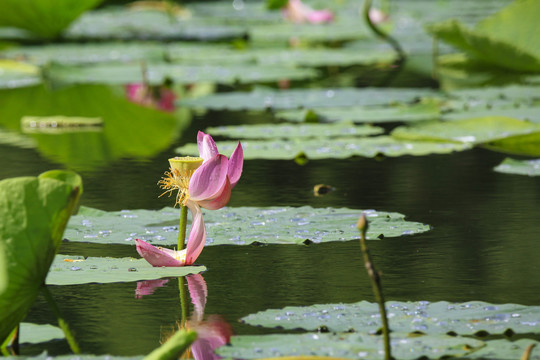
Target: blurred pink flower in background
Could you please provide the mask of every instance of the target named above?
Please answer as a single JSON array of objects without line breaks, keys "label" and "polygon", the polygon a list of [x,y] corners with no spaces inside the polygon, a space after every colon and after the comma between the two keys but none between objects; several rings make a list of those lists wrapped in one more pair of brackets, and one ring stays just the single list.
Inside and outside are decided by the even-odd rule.
[{"label": "blurred pink flower in background", "polygon": [[295,23],[302,23],[309,22],[307,23],[317,24],[328,23],[334,20],[334,15],[331,11],[326,9],[322,10],[315,10],[309,6],[301,2],[301,0],[289,0],[287,4],[282,10],[283,17],[288,21]]},{"label": "blurred pink flower in background", "polygon": [[142,83],[134,83],[125,85],[126,96],[130,101],[143,106],[157,109],[168,112],[171,112],[175,110],[175,105],[176,95],[172,90],[165,86],[156,86],[154,87],[146,85]]}]

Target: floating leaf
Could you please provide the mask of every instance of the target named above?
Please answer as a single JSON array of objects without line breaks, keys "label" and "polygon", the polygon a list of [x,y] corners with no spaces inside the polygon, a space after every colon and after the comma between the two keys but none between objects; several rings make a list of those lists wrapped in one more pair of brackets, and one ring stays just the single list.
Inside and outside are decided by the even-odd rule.
[{"label": "floating leaf", "polygon": [[167,267],[152,267],[145,259],[124,258],[78,257],[57,255],[51,266],[49,273],[46,280],[46,284],[51,285],[68,285],[92,283],[102,283],[125,282],[144,280],[152,280],[167,277],[176,277],[199,273],[207,269],[203,266]]},{"label": "floating leaf", "polygon": [[225,126],[209,128],[205,131],[214,135],[226,136],[230,138],[251,139],[300,138],[318,137],[323,134],[328,137],[332,137],[348,135],[364,136],[375,135],[383,133],[384,129],[379,127],[375,127],[370,125],[356,126],[346,123],[340,123],[338,124],[279,124],[271,125],[261,124],[255,125]]},{"label": "floating leaf", "polygon": [[[294,159],[300,154],[310,159],[345,158],[355,156],[374,157],[380,155],[393,156],[413,155],[442,154],[466,150],[472,147],[468,144],[462,143],[423,141],[406,141],[387,136],[380,136],[376,137],[355,137],[321,138],[276,140],[252,140],[242,141],[245,159]],[[198,155],[198,150],[196,144],[187,144],[176,149],[176,153],[183,155]],[[231,153],[238,142],[230,141],[223,141],[217,143],[219,149],[225,153]]]},{"label": "floating leaf", "polygon": [[12,60],[0,60],[0,88],[11,88],[29,86],[37,84],[41,82],[40,70],[37,66],[30,64]]},{"label": "floating leaf", "polygon": [[[444,113],[441,118],[444,120],[461,120],[473,118],[488,117],[498,116],[515,118],[516,119],[524,120],[536,123],[540,123],[540,106],[494,106],[488,105],[484,107],[477,106],[471,109],[463,108],[462,109],[449,107],[446,109],[450,111]],[[455,106],[459,106],[456,103]]]},{"label": "floating leaf", "polygon": [[387,88],[383,89],[377,88],[366,88],[362,89],[350,88],[336,88],[334,89],[305,89],[283,90],[257,90],[250,92],[236,92],[216,94],[191,100],[187,99],[181,101],[182,106],[212,109],[240,110],[249,109],[255,110],[274,109],[291,109],[306,108],[313,109],[323,107],[342,107],[366,105],[385,105],[397,102],[407,103],[423,97],[436,96],[437,92],[427,89]]},{"label": "floating leaf", "polygon": [[67,27],[78,17],[84,12],[99,5],[103,0],[6,0],[2,0],[2,10],[0,13],[0,26],[16,27],[28,30],[42,37],[49,38],[55,37]]},{"label": "floating leaf", "polygon": [[495,141],[493,141],[483,145],[483,147],[496,151],[499,151],[510,154],[528,156],[532,156],[536,157],[540,156],[540,132],[531,134],[511,137]]},{"label": "floating leaf", "polygon": [[354,106],[330,108],[316,108],[312,110],[297,109],[291,110],[282,110],[276,112],[276,117],[284,120],[303,122],[314,116],[321,121],[328,122],[350,121],[358,123],[406,122],[439,119],[440,115],[440,110],[437,101],[426,100],[420,103],[408,105],[409,104],[391,104],[388,106]]},{"label": "floating leaf", "polygon": [[169,15],[165,12],[148,10],[126,10],[119,7],[99,10],[87,13],[82,16],[65,32],[64,37],[73,40],[126,40],[130,39],[149,40],[202,40],[206,41],[242,38],[245,34],[245,30],[240,27],[207,24]]},{"label": "floating leaf", "polygon": [[[356,223],[362,210],[342,208],[314,208],[306,206],[303,207],[279,207],[257,208],[250,207],[224,208],[217,211],[203,212],[208,234],[206,245],[245,245],[253,243],[278,244],[302,244],[308,242],[344,241],[359,238]],[[177,245],[179,209],[165,208],[161,210],[127,210],[116,212],[109,212],[83,207],[79,213],[71,219],[64,237],[71,241],[111,244],[123,244],[134,245],[134,239],[139,238],[156,245]],[[366,210],[370,225],[367,237],[373,239],[414,234],[428,231],[430,227],[421,223],[405,221],[404,215],[398,213],[380,212],[372,210]]]},{"label": "floating leaf", "polygon": [[523,355],[525,351],[531,344],[536,345],[531,356],[526,360],[540,360],[540,352],[538,351],[540,344],[540,342],[529,339],[521,339],[513,341],[502,339],[494,340],[486,341],[486,346],[479,349],[467,356],[467,358],[476,359],[525,359]]},{"label": "floating leaf", "polygon": [[[333,334],[327,333],[318,333],[314,334],[279,334],[232,336],[231,345],[220,347],[217,351],[218,355],[229,358],[253,359],[308,355],[313,356],[325,356],[356,359],[361,358],[373,359],[380,358],[383,347],[383,337],[379,336],[357,333],[348,334],[344,333]],[[470,338],[436,335],[409,337],[405,334],[392,332],[392,356],[399,359],[437,358],[444,357],[465,356],[484,345],[482,341]]]},{"label": "floating leaf", "polygon": [[[390,328],[394,332],[408,333],[417,332],[431,334],[437,334],[456,333],[460,335],[471,335],[479,333],[502,334],[510,330],[516,333],[540,333],[540,307],[511,304],[502,304],[498,305],[477,301],[462,303],[451,303],[443,301],[431,303],[427,301],[411,302],[387,301],[386,305]],[[244,317],[242,321],[251,325],[258,325],[268,327],[280,327],[286,329],[296,329],[315,330],[323,326],[334,332],[341,332],[354,331],[375,333],[382,327],[377,303],[362,301],[354,304],[333,304],[315,305],[304,307],[288,307],[281,309],[264,311]]]},{"label": "floating leaf", "polygon": [[456,20],[452,20],[432,25],[427,27],[428,31],[437,37],[465,51],[475,57],[485,62],[506,68],[519,71],[540,71],[540,41],[531,41],[530,35],[537,30],[537,15],[540,11],[540,3],[535,0],[523,0],[514,2],[507,7],[477,24],[472,31]]},{"label": "floating leaf", "polygon": [[26,343],[35,344],[42,343],[54,340],[66,338],[63,332],[60,328],[49,324],[36,324],[24,322],[20,324],[20,336],[19,341],[22,345]]},{"label": "floating leaf", "polygon": [[33,304],[44,281],[55,254],[60,245],[64,229],[82,191],[82,180],[76,173],[60,171],[49,171],[37,177],[25,177],[0,180],[0,241],[3,246],[4,254],[7,265],[8,283],[6,288],[0,296],[0,341],[1,343],[24,317]]},{"label": "floating leaf", "polygon": [[139,42],[135,43],[119,42],[112,42],[110,43],[91,43],[73,44],[65,43],[35,46],[26,46],[8,49],[0,53],[1,56],[8,59],[25,59],[25,61],[38,65],[44,65],[51,62],[62,64],[84,64],[106,62],[163,61],[166,50],[165,46],[155,43],[147,43]]},{"label": "floating leaf", "polygon": [[452,141],[475,144],[479,144],[531,133],[540,132],[540,125],[517,119],[498,116],[476,118],[444,122],[437,121],[415,124],[407,127],[403,126],[397,128],[392,132],[392,136],[398,139],[409,140],[425,140]]},{"label": "floating leaf", "polygon": [[524,175],[533,176],[540,176],[540,159],[530,160],[518,160],[509,158],[505,158],[503,162],[494,168],[495,171],[504,173]]},{"label": "floating leaf", "polygon": [[143,69],[140,64],[123,64],[113,63],[111,64],[97,64],[90,66],[53,66],[48,69],[48,75],[53,81],[72,84],[114,84],[121,85],[131,83],[140,83],[144,81],[143,76],[146,76],[146,80],[149,84],[156,85],[163,84],[168,78],[179,84],[191,84],[199,82],[213,82],[225,84],[239,83],[266,82],[277,81],[282,79],[299,80],[315,78],[317,74],[315,70],[282,67],[237,65],[220,66],[202,65],[189,65],[158,63],[147,64]]}]

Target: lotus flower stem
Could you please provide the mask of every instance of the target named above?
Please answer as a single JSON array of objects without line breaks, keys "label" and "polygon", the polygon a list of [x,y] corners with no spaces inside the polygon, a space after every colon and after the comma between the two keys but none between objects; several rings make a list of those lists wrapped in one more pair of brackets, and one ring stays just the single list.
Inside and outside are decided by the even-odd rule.
[{"label": "lotus flower stem", "polygon": [[376,35],[384,40],[390,44],[398,54],[399,58],[398,62],[402,63],[406,57],[405,53],[397,40],[392,37],[384,32],[374,24],[370,17],[370,14],[369,14],[372,3],[372,0],[364,0],[363,16],[368,26]]},{"label": "lotus flower stem", "polygon": [[193,331],[181,329],[176,332],[169,340],[146,356],[143,360],[174,360],[179,358],[185,351],[195,340],[197,337],[197,333]]},{"label": "lotus flower stem", "polygon": [[[19,355],[19,341],[20,325],[18,325],[7,337],[1,345],[0,343],[0,353],[4,356],[8,357],[9,356],[15,356]],[[9,352],[8,350],[9,347]]]},{"label": "lotus flower stem", "polygon": [[391,353],[390,332],[382,289],[381,278],[381,274],[377,272],[374,265],[368,248],[366,242],[366,235],[368,227],[368,223],[365,214],[363,213],[358,221],[357,226],[360,232],[360,242],[365,266],[371,281],[374,294],[379,306],[379,310],[383,328],[385,356],[385,360],[391,360],[392,358]]},{"label": "lotus flower stem", "polygon": [[41,289],[46,299],[57,318],[59,326],[62,330],[71,349],[74,354],[80,354],[81,352],[79,346],[68,325],[61,313],[58,307],[47,286],[43,285]]},{"label": "lotus flower stem", "polygon": [[187,206],[181,205],[180,208],[180,220],[179,224],[178,245],[178,249],[176,250],[180,251],[184,249],[185,247],[186,230],[187,224],[187,216],[188,210]]}]

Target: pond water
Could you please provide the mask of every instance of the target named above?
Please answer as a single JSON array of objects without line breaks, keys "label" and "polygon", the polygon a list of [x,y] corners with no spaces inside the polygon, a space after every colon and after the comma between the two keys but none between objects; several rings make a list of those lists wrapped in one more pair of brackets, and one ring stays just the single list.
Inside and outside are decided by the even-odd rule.
[{"label": "pond water", "polygon": [[[537,304],[539,300],[540,275],[538,237],[540,226],[537,217],[540,207],[538,182],[535,178],[497,173],[492,170],[506,155],[478,148],[469,151],[445,155],[372,159],[356,157],[351,159],[311,161],[301,167],[292,161],[246,161],[242,179],[235,189],[229,206],[281,206],[346,207],[354,209],[372,209],[405,213],[408,220],[430,224],[433,230],[422,234],[368,242],[377,266],[383,273],[383,284],[387,300],[467,301],[480,300],[495,303]],[[346,303],[373,299],[370,285],[364,269],[357,240],[302,246],[269,245],[265,246],[208,246],[196,262],[209,268],[203,275],[209,289],[205,313],[222,315],[238,335],[272,331],[239,323],[240,317],[270,308],[321,303]],[[52,287],[52,292],[71,324],[84,351],[96,354],[135,355],[147,353],[158,345],[162,330],[175,325],[181,315],[177,279],[172,279],[152,295],[135,298],[136,283],[77,285]],[[193,122],[168,149],[147,160],[122,159],[82,174],[85,188],[80,204],[107,210],[136,209],[157,209],[171,205],[171,199],[157,198],[159,191],[156,185],[175,147],[195,138],[197,129],[216,123],[235,123],[235,113],[213,113],[195,117]],[[63,167],[43,157],[38,151],[2,146],[1,177],[35,175],[46,169]],[[63,243],[60,253],[90,256],[139,257],[133,246]],[[39,323],[55,323],[55,318],[41,297],[28,316],[28,321]],[[52,354],[69,353],[66,342],[52,342],[44,347]],[[320,183],[335,186],[335,191],[320,197],[313,196],[313,186]],[[40,346],[23,347],[23,354],[38,354],[44,349]]]},{"label": "pond water", "polygon": [[[540,248],[538,244],[540,204],[540,187],[537,177],[504,174],[492,170],[509,155],[477,147],[470,150],[440,155],[310,160],[302,166],[291,160],[245,160],[243,176],[233,191],[228,207],[306,206],[356,209],[359,215],[366,209],[403,213],[408,220],[428,224],[432,228],[429,232],[367,242],[376,265],[383,274],[382,282],[387,301],[485,301],[495,304],[512,303],[537,306],[540,302]],[[58,87],[39,86],[0,90],[0,179],[18,176],[35,176],[49,169],[73,169],[83,177],[84,190],[80,205],[110,211],[129,209],[159,209],[174,204],[171,198],[159,198],[160,190],[157,185],[177,147],[195,142],[197,131],[213,126],[276,122],[271,112],[225,111],[202,112],[180,109],[174,117],[126,102],[123,86],[54,84]],[[218,315],[230,325],[235,334],[273,333],[278,330],[248,326],[238,319],[259,311],[290,306],[375,301],[363,263],[359,242],[350,240],[297,246],[287,245],[207,246],[195,263],[208,267],[202,275],[207,287],[206,316]],[[178,324],[182,315],[179,293],[179,279],[169,278],[155,288],[153,294],[137,296],[137,282],[59,286],[49,287],[73,330],[84,353],[130,356],[148,354]],[[326,76],[313,82],[292,82],[292,87],[385,86],[425,89],[437,87],[428,70],[418,70],[432,54],[424,54],[409,62],[413,69],[351,67],[341,73],[331,67],[320,69]],[[19,134],[21,117],[27,115],[45,116],[56,115],[56,109],[62,109],[63,115],[93,117],[106,112],[113,120],[104,127],[104,136],[94,132],[33,134],[34,143]],[[60,248],[60,254],[90,256],[139,257],[133,245],[100,245],[65,241]],[[45,350],[52,355],[69,354],[70,350],[65,340],[21,347],[21,355],[37,355]],[[41,295],[27,317],[28,322],[56,324],[56,318]],[[472,6],[464,21],[471,23],[499,7],[500,1],[491,1],[485,8]],[[323,196],[314,196],[313,187],[318,184],[329,184],[335,190]],[[218,86],[221,91],[248,89],[247,85]],[[398,123],[389,123],[383,126],[388,133]],[[191,303],[189,313],[196,311]]]}]

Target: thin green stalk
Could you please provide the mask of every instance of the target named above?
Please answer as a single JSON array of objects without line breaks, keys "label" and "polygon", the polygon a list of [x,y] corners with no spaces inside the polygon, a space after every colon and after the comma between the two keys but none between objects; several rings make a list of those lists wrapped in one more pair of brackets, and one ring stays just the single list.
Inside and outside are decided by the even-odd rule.
[{"label": "thin green stalk", "polygon": [[178,245],[178,249],[176,250],[180,251],[184,249],[185,247],[186,230],[187,226],[187,210],[188,210],[187,206],[181,205],[180,206],[180,220],[179,224]]},{"label": "thin green stalk", "polygon": [[71,349],[74,354],[80,354],[81,352],[79,346],[68,325],[61,313],[48,288],[45,284],[41,288],[41,289],[47,301],[48,302],[57,318],[59,326],[62,330]]},{"label": "thin green stalk", "polygon": [[179,292],[181,308],[181,324],[182,328],[184,326],[186,321],[187,321],[188,308],[187,297],[187,293],[185,284],[184,277],[179,277],[178,280]]},{"label": "thin green stalk", "polygon": [[3,356],[14,356],[18,355],[19,351],[19,335],[20,325],[16,325],[18,326],[8,335],[4,341],[0,346],[0,351]]},{"label": "thin green stalk", "polygon": [[374,294],[378,304],[383,328],[384,345],[385,353],[385,360],[391,360],[392,358],[391,353],[390,332],[382,289],[381,278],[381,274],[377,272],[374,265],[368,248],[366,242],[366,235],[368,227],[368,223],[365,215],[363,212],[358,222],[357,226],[360,231],[360,239],[361,249],[366,269],[370,278]]},{"label": "thin green stalk", "polygon": [[392,37],[384,32],[373,23],[370,18],[369,13],[372,4],[372,0],[365,0],[364,2],[363,15],[367,25],[375,34],[390,44],[398,54],[399,58],[399,62],[403,62],[406,57],[405,53],[397,40]]}]

